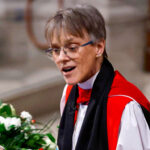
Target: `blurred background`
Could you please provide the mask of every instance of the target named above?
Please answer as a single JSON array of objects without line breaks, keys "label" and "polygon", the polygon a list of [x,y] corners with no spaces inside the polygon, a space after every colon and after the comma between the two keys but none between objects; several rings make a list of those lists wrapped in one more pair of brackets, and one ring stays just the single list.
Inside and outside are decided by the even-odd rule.
[{"label": "blurred background", "polygon": [[53,62],[46,57],[43,51],[47,47],[45,38],[44,37],[44,29],[47,19],[60,8],[72,7],[76,4],[88,3],[93,5],[98,8],[105,18],[107,30],[107,38],[106,47],[110,61],[114,64],[115,68],[121,72],[126,78],[137,86],[146,96],[150,101],[150,0],[0,0],[0,98],[4,102],[10,103],[14,105],[18,112],[18,113],[23,110],[29,111],[34,117],[45,122],[52,116],[59,119],[59,103],[62,91],[65,83]]}]

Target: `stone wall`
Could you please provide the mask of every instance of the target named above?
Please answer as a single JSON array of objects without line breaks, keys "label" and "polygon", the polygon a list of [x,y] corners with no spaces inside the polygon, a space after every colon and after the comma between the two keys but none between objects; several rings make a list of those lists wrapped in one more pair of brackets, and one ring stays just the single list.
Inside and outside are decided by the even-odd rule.
[{"label": "stone wall", "polygon": [[[55,77],[56,70],[53,63],[46,58],[43,52],[37,49],[30,40],[27,34],[26,29],[26,25],[24,19],[23,19],[26,2],[25,0],[0,0],[0,50],[0,68],[1,66],[0,75],[0,98],[4,97],[7,101],[16,102],[19,107],[22,102],[19,105],[19,97],[26,101],[25,106],[29,106],[30,111],[30,103],[27,99],[33,99],[33,103],[38,96],[38,100],[37,107],[39,104],[41,99],[46,97],[42,92],[38,95],[39,92],[33,92],[37,87],[42,91],[46,91],[48,96],[47,100],[49,99],[52,91],[45,89],[44,90],[45,86],[40,86],[44,88],[42,89],[36,85],[43,83],[47,86],[51,84],[50,79],[52,78],[48,78],[49,74],[53,74]],[[146,45],[145,42],[145,26],[147,15],[147,9],[146,0],[144,0],[142,4],[136,3],[138,5],[133,5],[133,1],[125,0],[75,0],[65,0],[65,7],[74,6],[75,4],[86,3],[91,4],[95,6],[100,10],[104,17],[106,22],[107,32],[107,37],[106,48],[109,55],[109,58],[114,65],[116,69],[120,70],[122,74],[126,76],[127,79],[135,84],[144,92],[146,96],[150,99],[149,90],[150,81],[149,80],[149,73],[145,73],[143,69],[143,52]],[[37,38],[40,42],[46,42],[44,38],[44,29],[45,23],[49,16],[51,16],[58,8],[56,0],[37,0],[33,2],[33,27],[35,34]],[[61,91],[64,84],[62,77],[60,83]],[[12,101],[11,97],[13,97],[13,93],[17,93],[18,90],[18,98],[16,95]],[[24,93],[21,97],[20,93],[19,87]],[[44,107],[49,108],[46,106],[41,107],[41,112],[44,111]],[[61,94],[60,89],[57,96],[60,98]],[[37,113],[37,110],[33,110],[33,112]],[[33,90],[29,88],[33,86]],[[59,78],[60,74],[56,77]],[[26,89],[30,89],[30,92]],[[32,96],[29,98],[28,95]],[[58,104],[58,101],[55,102]],[[23,95],[26,93],[27,95]]]}]

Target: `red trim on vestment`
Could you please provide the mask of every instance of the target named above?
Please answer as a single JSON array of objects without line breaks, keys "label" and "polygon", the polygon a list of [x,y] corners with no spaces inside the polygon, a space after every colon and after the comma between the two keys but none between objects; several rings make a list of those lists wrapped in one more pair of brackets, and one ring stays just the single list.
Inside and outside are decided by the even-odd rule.
[{"label": "red trim on vestment", "polygon": [[142,93],[136,86],[129,82],[117,71],[115,71],[115,77],[112,84],[111,89],[109,93],[108,101],[107,106],[107,126],[108,136],[109,150],[116,150],[116,149],[118,138],[120,123],[123,111],[126,105],[133,99],[143,106],[149,111],[150,111],[150,103]]},{"label": "red trim on vestment", "polygon": [[[126,105],[132,100],[131,98],[132,98],[138,102],[140,104],[145,107],[149,112],[150,110],[150,103],[138,88],[134,85],[129,82],[117,71],[115,71],[115,75],[111,89],[108,96],[107,109],[107,122],[108,140],[108,144],[109,150],[116,150],[116,149],[118,138],[120,123],[123,111]],[[66,95],[66,102],[67,102],[70,92],[73,86],[71,85],[70,84],[67,88]],[[123,96],[118,96],[121,95]],[[125,96],[130,96],[128,97]]]},{"label": "red trim on vestment", "polygon": [[150,102],[148,100],[138,88],[134,85],[128,81],[117,71],[115,71],[115,77],[113,81],[109,95],[109,96],[112,95],[124,95],[129,96],[131,97],[144,107],[150,112]]},{"label": "red trim on vestment", "polygon": [[65,97],[66,99],[65,100],[65,104],[66,104],[70,93],[73,86],[74,85],[68,85],[67,88]]},{"label": "red trim on vestment", "polygon": [[[124,97],[118,96],[116,97],[112,97],[108,98],[107,107],[107,130],[108,140],[108,144],[109,150],[116,150],[117,143],[118,139],[119,128],[122,115],[124,109],[127,103],[128,103],[132,100],[131,99]],[[121,101],[123,102],[120,102]]]}]

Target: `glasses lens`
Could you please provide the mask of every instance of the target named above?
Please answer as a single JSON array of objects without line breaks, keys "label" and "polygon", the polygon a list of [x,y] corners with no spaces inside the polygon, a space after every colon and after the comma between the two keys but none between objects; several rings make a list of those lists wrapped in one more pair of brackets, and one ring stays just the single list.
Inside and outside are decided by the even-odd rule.
[{"label": "glasses lens", "polygon": [[64,49],[63,49],[65,54],[70,57],[73,58],[76,56],[78,49],[78,47],[76,46],[72,47],[72,46],[68,47],[64,47]]},{"label": "glasses lens", "polygon": [[52,51],[52,55],[55,56],[59,56],[60,54],[60,50],[62,49],[58,48],[53,48]]},{"label": "glasses lens", "polygon": [[49,57],[52,57],[57,58],[60,54],[61,49],[63,53],[71,58],[74,58],[78,56],[78,49],[81,47],[83,47],[93,43],[93,41],[90,41],[82,45],[73,44],[60,48],[51,48],[47,50],[46,51],[46,52]]},{"label": "glasses lens", "polygon": [[45,51],[47,56],[50,57],[52,57],[52,52],[53,54],[52,50],[53,51],[51,47],[50,49],[49,49]]}]

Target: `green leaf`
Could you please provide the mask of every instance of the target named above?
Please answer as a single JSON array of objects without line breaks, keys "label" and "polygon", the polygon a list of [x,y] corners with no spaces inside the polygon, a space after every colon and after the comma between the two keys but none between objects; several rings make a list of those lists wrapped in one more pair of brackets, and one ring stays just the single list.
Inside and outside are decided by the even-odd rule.
[{"label": "green leaf", "polygon": [[0,124],[0,133],[2,133],[6,131],[4,124]]},{"label": "green leaf", "polygon": [[11,125],[10,127],[9,125],[9,130],[16,128],[15,127],[15,125]]},{"label": "green leaf", "polygon": [[[44,139],[45,136],[47,136],[51,141],[55,143],[55,139],[52,135],[51,133],[46,134],[45,132],[50,128],[54,121],[55,120],[50,120],[45,126],[41,125],[40,129],[33,129],[31,125],[32,125],[31,122],[26,122],[26,120],[22,119],[18,116],[17,117],[16,112],[14,108],[11,104],[2,103],[2,101],[0,101],[0,116],[3,116],[4,118],[11,117],[16,117],[21,119],[21,127],[16,128],[14,124],[9,127],[9,131],[6,130],[5,125],[1,123],[0,126],[0,145],[4,146],[5,148],[5,150],[29,150],[27,149],[37,150],[42,147],[45,149],[43,150],[50,150],[49,147]],[[36,123],[37,125],[37,122]]]},{"label": "green leaf", "polygon": [[16,116],[16,112],[14,108],[11,104],[2,103],[2,105],[0,105],[0,116],[2,116],[6,118],[7,117],[11,117]]},{"label": "green leaf", "polygon": [[12,116],[11,111],[11,109],[9,105],[6,105],[2,106],[1,104],[0,112],[0,116],[7,117],[11,117]]},{"label": "green leaf", "polygon": [[46,134],[53,143],[55,143],[55,139],[52,134],[48,133],[49,134]]},{"label": "green leaf", "polygon": [[40,135],[36,135],[32,137],[34,138],[33,139],[36,141],[40,139]]}]

